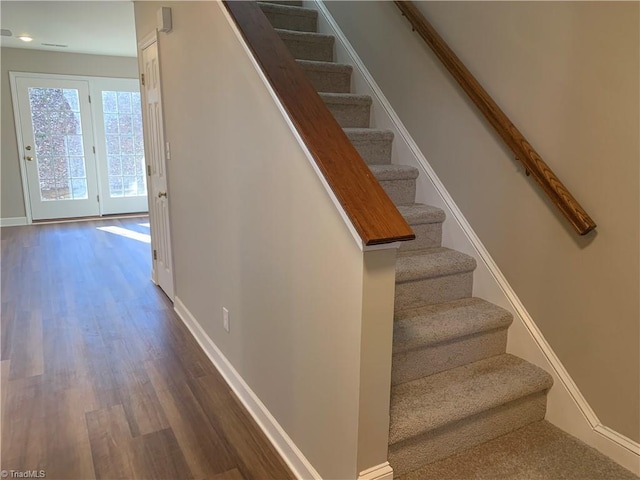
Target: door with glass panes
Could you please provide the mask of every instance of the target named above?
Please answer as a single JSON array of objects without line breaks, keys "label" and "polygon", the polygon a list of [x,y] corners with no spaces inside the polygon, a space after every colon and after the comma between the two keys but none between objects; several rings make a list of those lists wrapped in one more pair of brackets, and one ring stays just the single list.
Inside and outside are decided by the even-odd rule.
[{"label": "door with glass panes", "polygon": [[25,198],[32,220],[43,220],[148,211],[139,85],[137,80],[123,79],[89,78],[77,80],[67,76],[51,76],[11,73],[12,85],[17,102],[16,125],[25,186]]}]

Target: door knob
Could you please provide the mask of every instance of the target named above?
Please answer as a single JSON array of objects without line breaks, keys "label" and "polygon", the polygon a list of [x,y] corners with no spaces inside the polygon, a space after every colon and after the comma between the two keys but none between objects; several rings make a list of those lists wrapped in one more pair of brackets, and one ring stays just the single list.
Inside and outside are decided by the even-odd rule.
[{"label": "door knob", "polygon": [[167,192],[159,192],[158,194],[158,198],[167,197]]},{"label": "door knob", "polygon": [[29,151],[33,148],[29,145],[28,145],[25,147],[27,151]]},{"label": "door knob", "polygon": [[33,161],[33,157],[31,156],[25,156],[25,159],[28,161]]}]

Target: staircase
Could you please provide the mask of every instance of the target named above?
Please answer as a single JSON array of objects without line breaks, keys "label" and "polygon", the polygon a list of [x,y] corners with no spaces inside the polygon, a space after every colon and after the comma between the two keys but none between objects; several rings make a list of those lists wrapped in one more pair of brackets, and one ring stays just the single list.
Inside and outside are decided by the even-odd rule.
[{"label": "staircase", "polygon": [[442,224],[446,217],[442,210],[415,202],[417,168],[390,163],[394,136],[391,131],[370,128],[371,97],[350,92],[352,66],[333,63],[334,40],[332,36],[316,33],[317,11],[301,7],[301,2],[272,2],[259,2],[261,8],[308,77],[325,103],[382,186],[416,234],[416,240],[402,244],[397,261],[389,449],[389,460],[396,476],[415,471],[424,466],[480,445],[536,422],[543,424],[546,408],[546,395],[553,379],[541,369],[521,359],[506,353],[507,330],[513,319],[508,312],[481,299],[472,297],[473,275],[476,264],[474,258],[442,246]]}]

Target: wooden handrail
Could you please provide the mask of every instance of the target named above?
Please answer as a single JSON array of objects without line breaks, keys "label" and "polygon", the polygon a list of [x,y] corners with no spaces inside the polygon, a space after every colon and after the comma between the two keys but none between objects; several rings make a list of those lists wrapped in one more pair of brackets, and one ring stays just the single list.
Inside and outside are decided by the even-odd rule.
[{"label": "wooden handrail", "polygon": [[384,191],[316,91],[306,76],[257,4],[252,1],[223,0],[225,5],[289,116],[325,178],[365,245],[372,245],[411,240],[415,238],[413,231]]},{"label": "wooden handrail", "polygon": [[484,115],[489,122],[507,145],[514,152],[516,158],[522,162],[528,175],[532,176],[580,235],[584,235],[596,228],[595,223],[516,127],[505,114],[426,19],[412,1],[397,1],[393,1],[409,21],[412,27],[423,39]]}]

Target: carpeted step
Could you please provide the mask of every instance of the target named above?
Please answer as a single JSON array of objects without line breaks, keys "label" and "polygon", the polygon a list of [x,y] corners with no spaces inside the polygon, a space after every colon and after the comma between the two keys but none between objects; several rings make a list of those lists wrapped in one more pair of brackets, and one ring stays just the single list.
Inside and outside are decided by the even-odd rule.
[{"label": "carpeted step", "polygon": [[331,62],[324,62],[301,60],[296,60],[318,92],[341,93],[347,93],[351,91],[351,76],[353,67],[349,65],[339,64]]},{"label": "carpeted step", "polygon": [[415,197],[416,179],[418,175],[418,170],[413,167],[405,165],[369,165],[369,167],[380,184],[392,201],[397,205],[408,205],[414,203]]},{"label": "carpeted step", "polygon": [[601,453],[544,420],[535,422],[517,430],[451,457],[431,464],[400,477],[393,477],[399,480],[419,480],[430,479],[447,480],[480,479],[530,480],[534,479],[573,480],[638,480],[638,477]]},{"label": "carpeted step", "polygon": [[359,95],[348,93],[318,93],[340,125],[344,128],[368,128],[370,121],[370,109],[372,101],[370,96],[366,95]]},{"label": "carpeted step", "polygon": [[275,28],[276,31],[291,53],[296,59],[320,61],[329,62],[333,61],[334,40],[333,36],[316,33],[306,32],[301,32]]},{"label": "carpeted step", "polygon": [[394,135],[392,131],[366,128],[344,128],[345,132],[354,146],[366,162],[370,165],[382,165],[391,163],[391,154]]},{"label": "carpeted step", "polygon": [[394,326],[392,384],[400,384],[487,358],[505,353],[507,337],[507,330],[513,318],[509,312],[495,305],[478,298],[465,298],[459,300],[396,312]]},{"label": "carpeted step", "polygon": [[391,398],[391,411],[389,460],[397,476],[409,472],[424,465],[498,437],[530,423],[543,419],[546,411],[546,392],[553,384],[552,378],[541,369],[521,359],[508,354],[503,354],[393,387]]},{"label": "carpeted step", "polygon": [[300,6],[294,6],[271,3],[257,2],[261,9],[274,28],[307,32],[317,32],[317,11],[313,9],[303,8]]},{"label": "carpeted step", "polygon": [[416,250],[441,246],[442,236],[442,224],[446,218],[443,210],[439,208],[422,204],[413,204],[411,205],[401,205],[397,207],[399,211],[413,230],[416,236],[415,240],[401,243],[400,251]]},{"label": "carpeted step", "polygon": [[399,311],[411,308],[416,308],[431,304],[441,303],[472,296],[473,272],[476,266],[476,262],[474,258],[460,252],[444,248],[433,248],[424,250],[404,252],[399,252],[396,264],[396,279],[395,310]]}]

